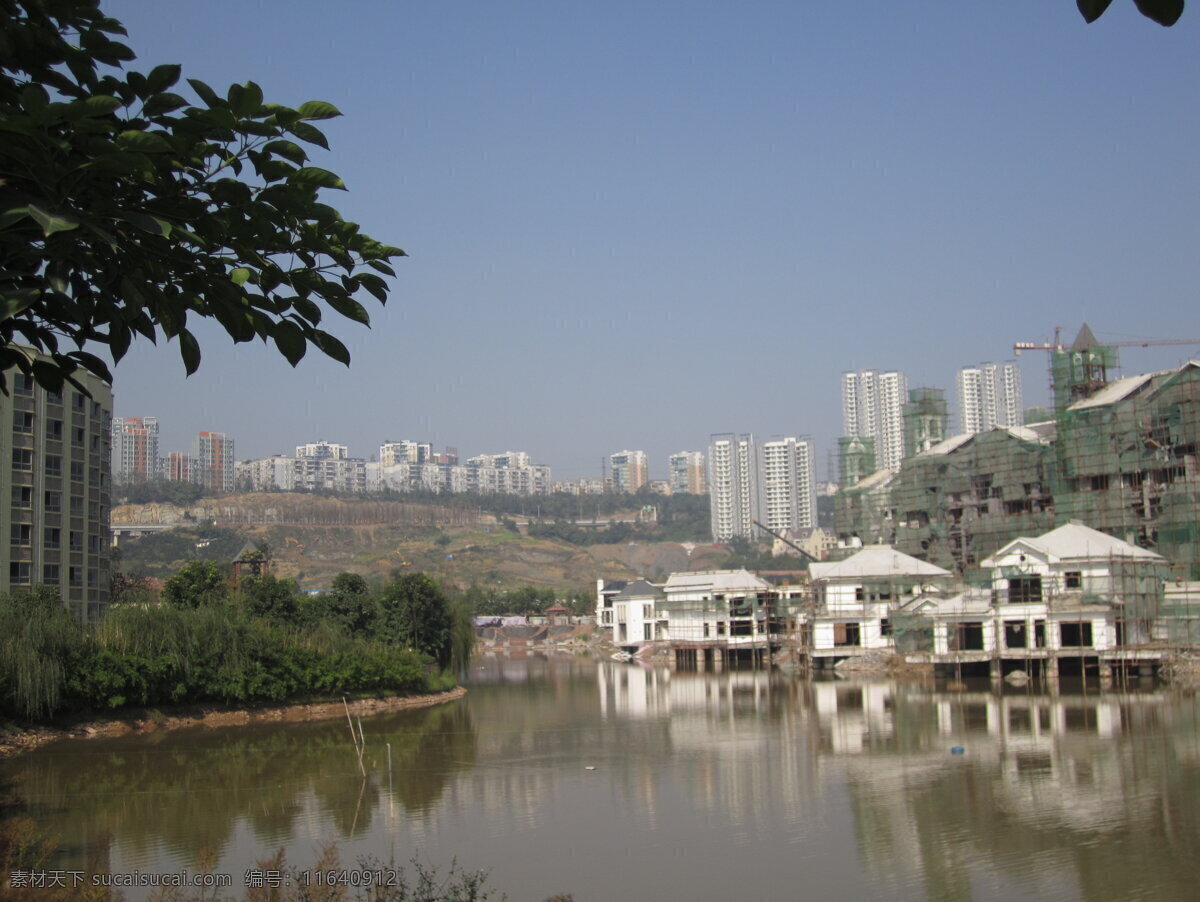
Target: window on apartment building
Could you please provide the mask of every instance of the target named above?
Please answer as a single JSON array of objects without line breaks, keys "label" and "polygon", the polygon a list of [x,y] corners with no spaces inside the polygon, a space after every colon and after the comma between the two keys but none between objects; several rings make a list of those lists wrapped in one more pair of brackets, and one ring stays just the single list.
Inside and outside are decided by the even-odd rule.
[{"label": "window on apartment building", "polygon": [[99,502],[92,501],[94,502],[89,502],[88,509],[88,517],[92,520],[96,520],[100,518],[101,512],[101,507]]},{"label": "window on apartment building", "polygon": [[81,447],[85,444],[86,430],[82,427],[76,426],[71,429],[71,442],[73,446]]},{"label": "window on apartment building", "polygon": [[30,411],[14,411],[13,418],[13,428],[14,432],[24,434],[32,434],[34,425],[34,414]]},{"label": "window on apartment building", "polygon": [[62,457],[59,455],[47,455],[45,459],[45,471],[47,476],[56,477],[61,477],[62,473]]},{"label": "window on apartment building", "polygon": [[98,571],[94,568],[87,568],[87,586],[90,588],[96,588],[98,585]]},{"label": "window on apartment building", "polygon": [[62,496],[60,492],[54,491],[46,491],[44,494],[44,510],[49,513],[56,513],[61,512],[62,507],[61,502]]},{"label": "window on apartment building", "polygon": [[61,440],[63,435],[63,421],[59,419],[51,419],[47,421],[47,438],[54,440]]},{"label": "window on apartment building", "polygon": [[33,451],[30,449],[19,449],[15,448],[12,452],[12,468],[15,470],[28,471],[32,470],[33,464]]},{"label": "window on apartment building", "polygon": [[84,498],[77,496],[70,496],[70,514],[73,516],[82,516],[84,512]]},{"label": "window on apartment building", "polygon": [[32,524],[15,523],[11,525],[11,544],[15,546],[29,546],[32,541]]},{"label": "window on apartment building", "polygon": [[50,584],[58,584],[61,580],[61,569],[59,564],[45,564],[43,567],[43,583]]},{"label": "window on apartment building", "polygon": [[83,462],[79,461],[73,461],[70,465],[70,477],[72,481],[82,482],[84,478],[84,474],[85,468]]},{"label": "window on apartment building", "polygon": [[856,647],[861,645],[861,628],[859,623],[834,623],[834,643],[835,647]]},{"label": "window on apartment building", "polygon": [[1065,589],[1081,589],[1083,584],[1081,571],[1068,571],[1064,573]]},{"label": "window on apartment building", "polygon": [[57,549],[61,547],[61,529],[56,527],[46,527],[44,530],[44,537],[43,544],[46,549]]},{"label": "window on apartment building", "polygon": [[63,401],[63,396],[61,391],[47,391],[47,403],[55,405],[61,405]]},{"label": "window on apartment building", "polygon": [[1026,576],[1024,577],[1010,577],[1008,581],[1008,603],[1036,603],[1042,601],[1042,582],[1040,576]]},{"label": "window on apartment building", "polygon": [[893,635],[893,628],[890,619],[884,617],[880,622],[880,628],[881,636],[885,637],[889,637]]},{"label": "window on apartment building", "polygon": [[643,624],[644,640],[648,641],[653,638],[652,633],[652,624],[647,622]]},{"label": "window on apartment building", "polygon": [[1004,621],[1004,639],[1006,648],[1015,649],[1023,649],[1028,647],[1028,637],[1025,621]]},{"label": "window on apartment building", "polygon": [[950,651],[984,651],[984,631],[982,622],[968,622],[955,625],[954,630],[950,638]]},{"label": "window on apartment building", "polygon": [[83,534],[78,531],[69,531],[69,550],[73,552],[81,552],[83,549]]},{"label": "window on apartment building", "polygon": [[1062,647],[1091,647],[1093,643],[1092,623],[1090,622],[1060,623],[1060,637]]},{"label": "window on apartment building", "polygon": [[10,572],[9,581],[11,585],[29,585],[31,578],[31,564],[28,562],[20,562],[14,561],[10,563]]},{"label": "window on apartment building", "polygon": [[72,408],[77,411],[84,412],[86,408],[85,405],[85,397],[79,392],[72,392]]},{"label": "window on apartment building", "polygon": [[24,486],[14,485],[12,488],[12,506],[20,508],[28,508],[32,507],[32,497],[33,489],[29,486]]},{"label": "window on apartment building", "polygon": [[32,377],[23,373],[19,373],[15,375],[14,384],[14,394],[22,396],[32,396],[34,381]]},{"label": "window on apartment building", "polygon": [[68,583],[70,587],[81,587],[83,583],[83,568],[76,566],[70,566],[68,569]]},{"label": "window on apartment building", "polygon": [[97,554],[103,550],[102,547],[101,536],[97,535],[88,535],[88,553]]},{"label": "window on apartment building", "polygon": [[1043,620],[1037,620],[1034,624],[1034,648],[1046,648],[1046,622]]}]

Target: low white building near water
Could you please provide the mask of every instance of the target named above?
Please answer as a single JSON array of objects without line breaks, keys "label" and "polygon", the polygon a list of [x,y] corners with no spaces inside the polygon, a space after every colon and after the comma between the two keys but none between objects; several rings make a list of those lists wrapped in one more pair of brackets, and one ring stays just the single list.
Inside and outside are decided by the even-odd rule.
[{"label": "low white building near water", "polygon": [[743,569],[737,570],[673,573],[663,585],[657,585],[641,579],[628,583],[598,581],[596,623],[611,629],[613,643],[624,647],[665,642],[676,650],[690,653],[689,660],[704,661],[716,665],[732,654],[744,653],[760,658],[770,645],[779,643],[783,630],[783,620],[776,604],[778,595],[766,581]]},{"label": "low white building near water", "polygon": [[1018,537],[981,562],[988,573],[988,584],[951,595],[927,593],[906,604],[899,617],[922,625],[926,636],[913,644],[898,643],[898,651],[907,652],[909,660],[961,666],[993,661],[993,676],[1006,669],[1035,669],[1057,674],[1059,659],[1068,659],[1075,667],[1095,666],[1105,673],[1104,661],[1129,663],[1161,655],[1145,647],[1167,639],[1167,626],[1161,618],[1168,564],[1164,557],[1073,521],[1035,538]]},{"label": "low white building near water", "polygon": [[947,585],[953,576],[949,571],[897,551],[889,546],[866,546],[843,561],[809,564],[813,598],[812,616],[802,626],[802,644],[817,664],[880,651],[890,651],[894,648],[891,623],[892,611],[924,592]]}]

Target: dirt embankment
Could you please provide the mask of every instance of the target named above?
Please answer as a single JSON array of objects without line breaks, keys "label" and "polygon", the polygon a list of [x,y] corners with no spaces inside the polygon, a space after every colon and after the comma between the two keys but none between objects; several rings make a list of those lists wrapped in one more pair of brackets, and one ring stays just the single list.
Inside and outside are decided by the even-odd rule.
[{"label": "dirt embankment", "polygon": [[100,721],[83,720],[59,725],[28,728],[13,728],[0,733],[0,758],[20,754],[50,742],[71,738],[89,738],[151,732],[199,726],[213,728],[267,722],[281,722],[285,723],[325,720],[346,717],[347,709],[352,716],[363,716],[432,706],[457,700],[466,695],[466,688],[458,687],[450,691],[428,695],[400,696],[361,699],[353,701],[326,701],[267,708],[227,709],[195,709],[169,714],[144,710],[126,712],[124,717]]}]

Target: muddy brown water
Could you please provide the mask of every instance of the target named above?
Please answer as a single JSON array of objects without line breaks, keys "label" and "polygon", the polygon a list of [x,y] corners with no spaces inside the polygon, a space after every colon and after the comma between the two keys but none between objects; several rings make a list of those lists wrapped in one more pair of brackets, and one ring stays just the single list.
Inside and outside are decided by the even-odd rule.
[{"label": "muddy brown water", "polygon": [[[568,893],[585,900],[871,899],[1191,899],[1200,883],[1200,707],[1195,696],[1144,682],[1109,691],[1077,683],[995,689],[984,680],[956,691],[877,678],[811,682],[759,671],[698,674],[630,664],[533,657],[477,661],[465,699],[435,708],[365,717],[363,776],[345,722],[275,723],[57,742],[0,763],[0,776],[28,801],[32,816],[59,835],[62,851],[52,867],[71,875],[97,861],[111,873],[148,881],[156,874],[192,875],[209,859],[239,898],[261,859],[284,847],[299,879],[314,879],[313,865],[326,842],[337,842],[344,868],[354,870],[361,856],[404,864],[415,855],[444,869],[450,862],[490,871],[489,885],[517,902]],[[149,896],[145,887],[124,890],[131,901]]]}]

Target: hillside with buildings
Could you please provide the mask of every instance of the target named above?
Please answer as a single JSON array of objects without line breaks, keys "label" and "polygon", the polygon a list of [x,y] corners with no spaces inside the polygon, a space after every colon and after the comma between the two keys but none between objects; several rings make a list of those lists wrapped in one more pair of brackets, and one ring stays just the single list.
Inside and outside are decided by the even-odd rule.
[{"label": "hillside with buildings", "polygon": [[382,580],[396,570],[419,570],[460,589],[473,584],[500,589],[527,586],[579,589],[594,585],[596,578],[621,579],[662,576],[674,571],[722,566],[729,560],[729,551],[720,546],[656,542],[605,543],[602,529],[593,545],[530,536],[512,521],[473,509],[417,502],[334,498],[296,493],[261,493],[201,499],[186,508],[166,503],[115,506],[111,517],[123,572],[159,577],[168,575],[190,559],[231,560],[248,540],[268,547],[276,576],[296,579],[304,589],[327,588],[336,574],[347,571]]}]

